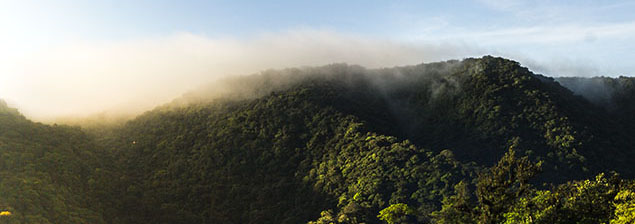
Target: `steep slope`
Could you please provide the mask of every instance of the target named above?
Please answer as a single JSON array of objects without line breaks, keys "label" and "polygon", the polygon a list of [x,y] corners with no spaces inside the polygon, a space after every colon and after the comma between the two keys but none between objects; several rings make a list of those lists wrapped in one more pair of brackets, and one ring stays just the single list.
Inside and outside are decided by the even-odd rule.
[{"label": "steep slope", "polygon": [[510,147],[534,161],[543,161],[543,171],[534,182],[540,183],[562,183],[570,180],[588,178],[601,171],[617,170],[629,177],[633,175],[630,167],[633,149],[628,147],[629,139],[614,141],[610,125],[616,122],[612,117],[549,78],[533,74],[515,62],[499,58],[485,57],[480,59],[470,59],[388,69],[368,70],[355,66],[333,65],[320,68],[292,69],[279,72],[271,71],[261,76],[239,78],[230,83],[248,91],[229,94],[234,96],[212,100],[193,94],[185,99],[147,113],[129,123],[108,141],[125,171],[115,184],[129,187],[120,195],[126,199],[115,207],[124,208],[115,215],[133,223],[154,222],[167,223],[216,222],[235,223],[270,222],[298,223],[316,216],[316,211],[331,209],[341,217],[375,222],[377,211],[391,204],[407,203],[423,214],[428,214],[440,205],[440,199],[449,194],[459,180],[472,180],[476,169],[472,162],[481,167],[493,165]]},{"label": "steep slope", "polygon": [[29,121],[14,109],[8,107],[4,101],[0,101],[0,210],[12,213],[10,220],[1,220],[5,223],[104,223],[100,213],[94,204],[98,204],[91,198],[87,198],[91,185],[91,175],[94,168],[99,167],[94,162],[98,161],[93,151],[95,144],[89,137],[77,128],[62,126],[49,126]]},{"label": "steep slope", "polygon": [[230,102],[181,108],[167,108],[148,113],[128,124],[114,144],[120,153],[124,165],[128,166],[127,172],[130,200],[122,205],[123,211],[145,215],[130,217],[129,223],[155,222],[160,223],[265,223],[271,222],[298,223],[314,218],[321,210],[342,208],[351,218],[371,220],[380,209],[396,201],[405,201],[417,204],[419,209],[430,212],[461,178],[469,176],[470,170],[453,159],[450,151],[437,155],[396,138],[371,132],[363,122],[353,116],[343,114],[329,107],[314,104],[311,99],[323,99],[325,88],[301,85],[280,94],[274,93],[258,100]]},{"label": "steep slope", "polygon": [[556,78],[557,82],[570,89],[576,94],[585,98],[594,104],[600,107],[610,116],[619,121],[614,124],[621,131],[634,129],[635,119],[635,94],[635,78],[622,76],[617,78],[601,77],[586,78],[574,77],[562,77]]},{"label": "steep slope", "polygon": [[305,223],[310,220],[320,223],[438,222],[443,223],[521,223],[535,220],[539,223],[607,222],[614,219],[629,220],[627,213],[618,213],[620,204],[625,212],[635,196],[632,182],[599,175],[593,180],[569,182],[593,177],[600,172],[618,171],[626,178],[634,178],[635,150],[631,139],[635,125],[633,105],[635,94],[632,78],[602,79],[620,88],[604,98],[579,97],[570,83],[534,74],[514,61],[486,56],[481,58],[372,70],[341,64],[318,67],[267,71],[257,75],[232,78],[185,95],[171,103],[147,112],[121,126],[111,127],[92,126],[85,130],[73,127],[33,123],[5,104],[0,105],[0,211],[12,211],[11,217],[0,216],[0,222],[27,223]]}]

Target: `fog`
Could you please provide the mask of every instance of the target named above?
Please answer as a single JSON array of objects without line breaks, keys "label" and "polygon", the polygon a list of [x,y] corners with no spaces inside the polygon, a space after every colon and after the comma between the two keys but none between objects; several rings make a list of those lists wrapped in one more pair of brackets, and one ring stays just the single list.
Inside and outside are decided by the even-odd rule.
[{"label": "fog", "polygon": [[0,51],[0,97],[31,119],[46,122],[57,122],[62,118],[112,115],[118,117],[134,115],[168,102],[202,86],[224,89],[216,92],[231,91],[220,85],[213,85],[219,80],[228,77],[256,74],[267,70],[343,63],[362,66],[369,69],[382,68],[480,56],[488,54],[496,55],[516,60],[533,71],[551,76],[580,76],[611,75],[594,68],[589,61],[567,58],[538,58],[511,51],[486,49],[456,41],[452,42],[434,41],[401,41],[375,38],[326,30],[301,29],[292,31],[262,34],[248,38],[214,37],[189,33],[178,33],[167,36],[102,42],[73,40],[61,44]]},{"label": "fog", "polygon": [[172,100],[191,90],[203,85],[228,76],[253,74],[267,69],[320,65],[343,62],[373,68],[388,67],[474,56],[484,53],[477,49],[455,44],[408,43],[376,39],[327,31],[301,30],[286,32],[265,34],[246,39],[215,38],[187,33],[181,33],[155,39],[139,39],[117,42],[74,42],[66,45],[52,46],[18,54],[5,56],[0,68],[0,97],[6,100],[11,106],[16,107],[29,118],[40,121],[53,121],[61,117],[85,116],[98,113],[136,114]]}]

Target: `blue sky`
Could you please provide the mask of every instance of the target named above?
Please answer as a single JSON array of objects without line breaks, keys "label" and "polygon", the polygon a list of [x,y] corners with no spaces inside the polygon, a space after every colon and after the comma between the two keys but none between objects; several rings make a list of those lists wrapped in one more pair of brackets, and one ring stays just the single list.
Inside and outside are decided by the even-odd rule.
[{"label": "blue sky", "polygon": [[[155,105],[174,97],[198,84],[228,75],[251,74],[265,69],[344,62],[372,67],[382,67],[478,56],[489,54],[511,58],[539,73],[554,76],[606,76],[631,75],[635,74],[635,1],[458,0],[454,1],[222,1],[80,1],[60,0],[56,1],[0,0],[0,96],[32,114],[45,110],[57,115],[83,111],[94,112],[122,105],[139,105],[142,100]],[[108,101],[109,105],[93,105],[85,101]],[[137,101],[129,96],[138,96]]]},{"label": "blue sky", "polygon": [[201,35],[243,37],[264,32],[276,32],[300,28],[330,29],[336,31],[399,39],[434,38],[440,34],[446,36],[457,31],[481,32],[543,26],[564,26],[568,25],[591,26],[632,23],[635,1],[532,1],[510,0],[404,1],[197,1],[78,1],[60,0],[56,1],[4,0],[0,2],[4,26],[39,35],[50,34],[47,38],[71,37],[97,39],[114,39],[171,34],[175,32],[190,32]]},{"label": "blue sky", "polygon": [[[538,65],[543,60],[581,61],[596,66],[595,71],[580,75],[609,75],[630,74],[635,67],[630,64],[635,55],[633,40],[635,33],[635,1],[575,1],[469,0],[447,1],[232,1],[78,1],[60,0],[56,1],[2,0],[0,4],[0,26],[5,34],[2,40],[6,47],[14,51],[52,46],[75,41],[87,41],[112,42],[136,39],[159,38],[180,33],[189,33],[210,38],[251,39],[259,35],[299,30],[317,30],[410,43],[457,43],[488,53],[528,60],[537,60]],[[550,74],[555,75],[576,75],[564,70],[564,74]]]}]

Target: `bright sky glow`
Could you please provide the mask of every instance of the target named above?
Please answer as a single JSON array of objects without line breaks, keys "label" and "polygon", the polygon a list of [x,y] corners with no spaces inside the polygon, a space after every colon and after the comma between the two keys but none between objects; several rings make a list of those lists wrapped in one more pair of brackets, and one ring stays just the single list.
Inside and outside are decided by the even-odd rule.
[{"label": "bright sky glow", "polygon": [[140,111],[168,101],[201,84],[226,75],[249,74],[265,69],[344,62],[372,67],[394,66],[490,54],[515,59],[536,72],[554,76],[607,76],[630,75],[635,74],[635,1],[464,0],[448,1],[185,1],[142,0],[84,1],[60,0],[56,1],[0,0],[0,96],[29,116],[42,121],[56,116],[83,115],[118,108]]}]

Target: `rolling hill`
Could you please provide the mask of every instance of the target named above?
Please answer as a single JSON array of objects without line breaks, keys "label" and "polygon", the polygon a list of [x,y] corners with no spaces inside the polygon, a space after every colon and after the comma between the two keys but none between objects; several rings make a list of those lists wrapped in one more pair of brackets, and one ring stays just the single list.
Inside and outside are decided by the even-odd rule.
[{"label": "rolling hill", "polygon": [[552,78],[535,74],[510,59],[486,57],[372,70],[344,64],[266,71],[257,75],[231,78],[205,87],[136,117],[122,125],[83,128],[60,125],[46,125],[29,121],[14,109],[0,104],[0,173],[0,209],[11,211],[13,215],[0,218],[16,223],[395,223],[568,223],[629,222],[635,215],[629,208],[635,207],[634,179],[635,147],[633,140],[635,122],[633,78]]}]

